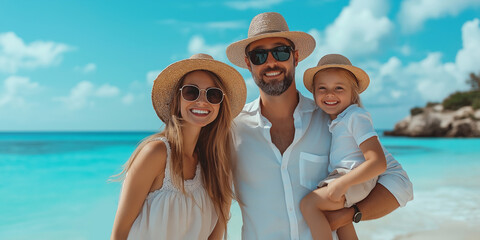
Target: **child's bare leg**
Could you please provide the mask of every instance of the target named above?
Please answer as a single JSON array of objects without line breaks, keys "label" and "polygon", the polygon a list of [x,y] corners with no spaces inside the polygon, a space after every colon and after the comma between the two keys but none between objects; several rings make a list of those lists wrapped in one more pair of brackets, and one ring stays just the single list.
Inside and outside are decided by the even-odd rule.
[{"label": "child's bare leg", "polygon": [[329,240],[332,239],[332,232],[328,221],[322,211],[327,210],[336,210],[340,209],[344,207],[344,201],[338,202],[333,202],[328,198],[326,188],[324,187],[315,190],[303,198],[300,204],[300,208],[304,218],[306,222],[310,229],[313,239]]},{"label": "child's bare leg", "polygon": [[337,229],[337,234],[339,238],[339,240],[358,240],[358,236],[356,234],[355,227],[354,229],[353,223],[350,223],[346,225]]}]

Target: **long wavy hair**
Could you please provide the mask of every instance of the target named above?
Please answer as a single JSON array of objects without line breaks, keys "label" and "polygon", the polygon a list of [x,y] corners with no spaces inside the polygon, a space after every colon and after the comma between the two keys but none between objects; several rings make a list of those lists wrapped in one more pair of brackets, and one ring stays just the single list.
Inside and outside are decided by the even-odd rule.
[{"label": "long wavy hair", "polygon": [[[225,95],[224,99],[220,105],[219,112],[215,120],[201,129],[195,149],[202,172],[202,180],[204,188],[212,200],[218,216],[225,224],[224,234],[225,239],[227,235],[227,223],[230,218],[230,214],[229,204],[234,197],[232,186],[232,173],[230,160],[233,143],[231,130],[232,120],[229,96]],[[183,84],[185,78],[191,71],[182,77],[177,83],[174,89],[172,102],[170,105],[170,117],[165,123],[165,127],[163,131],[152,135],[144,139],[138,146],[129,159],[125,164],[122,172],[114,176],[124,178],[136,157],[142,148],[149,142],[158,137],[162,136],[169,140],[171,148],[171,169],[165,169],[171,171],[172,180],[173,184],[180,188],[185,194],[182,156],[183,150],[182,120],[180,105],[180,89]],[[212,72],[205,70],[195,70],[198,71],[204,71],[210,75],[216,86],[221,89],[225,93],[226,89],[224,85],[217,75]]]}]

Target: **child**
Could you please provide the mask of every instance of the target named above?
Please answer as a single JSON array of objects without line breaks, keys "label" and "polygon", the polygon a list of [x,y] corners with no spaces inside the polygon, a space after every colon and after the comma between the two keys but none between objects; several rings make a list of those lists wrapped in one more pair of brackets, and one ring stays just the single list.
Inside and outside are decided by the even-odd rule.
[{"label": "child", "polygon": [[[365,90],[369,83],[369,76],[361,69],[353,66],[346,57],[336,54],[330,54],[321,58],[317,66],[306,71],[304,75],[304,83],[306,88],[313,93],[316,104],[330,116],[329,130],[332,134],[332,139],[329,163],[329,176],[320,182],[318,188],[302,199],[300,206],[303,215],[310,229],[314,239],[332,239],[330,226],[323,212],[352,206],[358,210],[355,204],[366,197],[375,185],[378,175],[386,170],[386,158],[371,121],[370,114],[361,107],[359,94]],[[337,230],[338,238],[343,239],[358,239],[352,223]],[[361,219],[354,219],[355,223]]]},{"label": "child", "polygon": [[204,54],[197,54],[188,59],[171,64],[160,73],[154,83],[152,91],[152,102],[158,116],[165,124],[164,130],[149,137],[140,144],[126,164],[124,170],[119,174],[125,177],[112,232],[111,239],[220,239],[225,236],[231,201],[233,197],[232,186],[232,176],[230,162],[232,139],[230,128],[233,119],[243,108],[246,98],[246,88],[243,78],[235,69]]}]

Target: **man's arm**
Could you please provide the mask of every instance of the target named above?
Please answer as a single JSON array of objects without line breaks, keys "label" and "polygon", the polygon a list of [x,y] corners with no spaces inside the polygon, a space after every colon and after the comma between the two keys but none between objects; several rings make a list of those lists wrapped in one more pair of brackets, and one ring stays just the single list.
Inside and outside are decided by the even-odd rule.
[{"label": "man's arm", "polygon": [[[362,213],[362,220],[370,220],[380,218],[388,214],[400,206],[393,194],[386,188],[381,184],[377,183],[376,185],[367,197],[363,200],[357,203],[358,208]],[[334,211],[324,211],[324,215],[325,214],[330,224],[332,231],[335,230],[352,222],[353,217],[354,213],[354,209],[350,207]]]},{"label": "man's arm", "polygon": [[[362,220],[370,220],[380,218],[388,214],[400,206],[404,206],[413,199],[413,186],[407,174],[400,164],[396,161],[390,153],[384,148],[387,162],[387,170],[379,176],[377,184],[367,197],[358,203],[357,205],[362,214]],[[332,229],[337,229],[353,221],[354,209],[352,208],[344,208],[336,211],[324,212],[330,224]]]}]

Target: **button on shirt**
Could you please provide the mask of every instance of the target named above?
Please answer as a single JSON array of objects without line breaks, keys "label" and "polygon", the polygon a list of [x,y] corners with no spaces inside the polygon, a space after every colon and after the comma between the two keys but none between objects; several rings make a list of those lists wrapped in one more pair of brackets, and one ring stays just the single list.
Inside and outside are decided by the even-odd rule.
[{"label": "button on shirt", "polygon": [[[302,198],[316,188],[316,184],[328,175],[328,156],[330,151],[331,135],[328,129],[329,116],[316,106],[313,100],[306,98],[299,93],[299,102],[294,112],[294,123],[295,131],[294,140],[282,155],[271,140],[270,129],[272,125],[266,118],[261,115],[259,98],[245,106],[243,110],[235,120],[234,133],[234,138],[237,157],[233,163],[235,191],[240,201],[243,220],[242,239],[280,240],[285,239],[312,239],[309,229],[300,212],[299,205]],[[412,186],[405,172],[394,159],[390,158],[387,162],[387,171],[379,177],[379,182],[387,188],[397,199],[402,206],[413,197]]]}]

